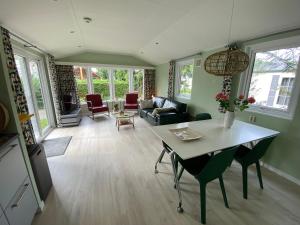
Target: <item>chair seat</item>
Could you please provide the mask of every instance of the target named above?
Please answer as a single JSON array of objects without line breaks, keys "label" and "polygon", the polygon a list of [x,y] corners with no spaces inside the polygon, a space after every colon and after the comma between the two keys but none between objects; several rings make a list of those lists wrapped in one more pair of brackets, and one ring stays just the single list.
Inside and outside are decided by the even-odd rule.
[{"label": "chair seat", "polygon": [[138,108],[138,104],[131,104],[125,103],[124,106],[125,109],[137,109]]},{"label": "chair seat", "polygon": [[240,145],[234,156],[234,159],[239,162],[241,163],[242,159],[243,161],[244,156],[248,154],[251,150],[252,149],[250,149],[245,146],[241,145],[241,147]]},{"label": "chair seat", "polygon": [[197,157],[185,160],[184,160],[179,157],[178,156],[178,160],[180,163],[184,168],[186,170],[191,174],[195,176],[199,174],[206,165],[209,160],[210,160],[211,156],[207,154],[205,155],[204,155]]},{"label": "chair seat", "polygon": [[105,105],[101,105],[103,106],[91,107],[88,109],[94,113],[106,111],[108,111],[108,107]]}]

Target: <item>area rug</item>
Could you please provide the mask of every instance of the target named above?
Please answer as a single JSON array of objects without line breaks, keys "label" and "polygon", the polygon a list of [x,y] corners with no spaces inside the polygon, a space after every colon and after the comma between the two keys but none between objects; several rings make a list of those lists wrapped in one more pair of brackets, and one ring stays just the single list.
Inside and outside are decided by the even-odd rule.
[{"label": "area rug", "polygon": [[68,136],[64,137],[57,138],[51,139],[49,139],[42,141],[45,151],[47,157],[50,157],[64,155],[67,148],[72,138],[72,136]]}]

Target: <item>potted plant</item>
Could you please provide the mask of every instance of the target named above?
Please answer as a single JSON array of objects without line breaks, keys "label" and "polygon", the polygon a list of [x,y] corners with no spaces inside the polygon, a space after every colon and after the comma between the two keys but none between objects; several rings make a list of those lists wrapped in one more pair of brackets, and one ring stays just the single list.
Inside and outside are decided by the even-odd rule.
[{"label": "potted plant", "polygon": [[224,123],[224,127],[226,128],[230,128],[233,124],[235,116],[235,110],[238,110],[242,112],[249,107],[250,104],[254,104],[255,103],[255,99],[254,97],[250,97],[246,98],[245,97],[244,95],[241,95],[237,98],[230,99],[230,97],[221,92],[216,95],[215,99],[219,102],[219,106],[225,111]]}]

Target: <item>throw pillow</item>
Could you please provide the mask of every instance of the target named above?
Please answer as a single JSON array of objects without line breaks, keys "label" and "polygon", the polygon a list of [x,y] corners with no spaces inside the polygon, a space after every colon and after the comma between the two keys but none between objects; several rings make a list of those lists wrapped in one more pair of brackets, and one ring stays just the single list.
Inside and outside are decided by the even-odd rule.
[{"label": "throw pillow", "polygon": [[148,100],[141,100],[140,103],[140,108],[143,109],[149,108],[153,108],[153,103],[152,99]]},{"label": "throw pillow", "polygon": [[161,113],[164,112],[171,112],[176,110],[173,108],[155,108],[152,113],[153,116],[157,116],[156,115]]}]

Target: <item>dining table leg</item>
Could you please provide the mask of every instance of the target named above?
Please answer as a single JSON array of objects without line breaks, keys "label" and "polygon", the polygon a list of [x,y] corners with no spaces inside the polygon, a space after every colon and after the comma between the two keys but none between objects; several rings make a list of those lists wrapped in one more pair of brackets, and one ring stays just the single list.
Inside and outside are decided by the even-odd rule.
[{"label": "dining table leg", "polygon": [[183,212],[182,203],[182,199],[181,190],[177,174],[176,161],[175,157],[175,153],[173,150],[170,154],[171,160],[174,176],[175,183],[175,187],[177,190],[179,201],[177,209],[178,213],[182,213]]}]

